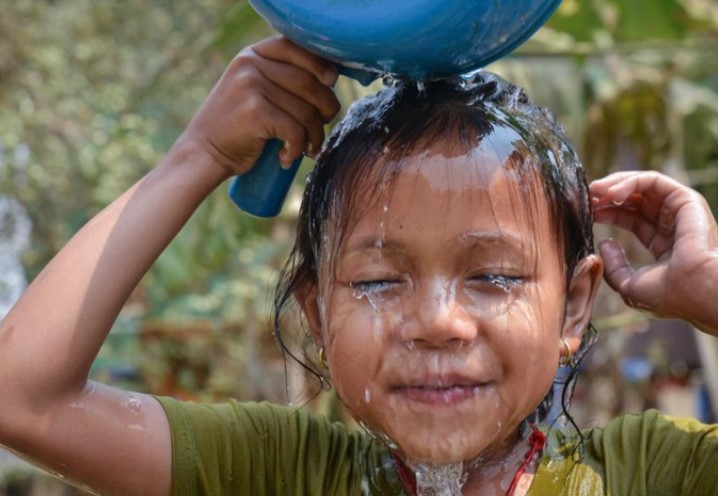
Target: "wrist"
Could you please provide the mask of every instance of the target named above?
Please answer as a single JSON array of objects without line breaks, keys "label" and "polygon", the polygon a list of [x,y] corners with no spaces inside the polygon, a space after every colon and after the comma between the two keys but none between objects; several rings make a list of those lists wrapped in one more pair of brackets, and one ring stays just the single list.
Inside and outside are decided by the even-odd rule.
[{"label": "wrist", "polygon": [[186,173],[194,185],[201,189],[205,189],[207,194],[213,190],[226,180],[234,175],[232,171],[223,165],[194,140],[189,139],[182,135],[176,141],[160,164],[160,168],[180,169]]}]

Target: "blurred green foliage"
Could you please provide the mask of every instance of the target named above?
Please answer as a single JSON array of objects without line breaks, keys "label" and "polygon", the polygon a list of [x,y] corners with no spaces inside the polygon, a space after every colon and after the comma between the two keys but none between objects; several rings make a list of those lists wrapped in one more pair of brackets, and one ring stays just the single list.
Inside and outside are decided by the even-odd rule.
[{"label": "blurred green foliage", "polygon": [[[28,276],[33,277],[78,228],[161,159],[235,52],[273,32],[243,0],[125,0],[121,2],[96,2],[89,0],[15,0],[3,3],[0,32],[0,193],[14,196],[29,210],[34,226],[31,247],[23,257]],[[524,85],[535,100],[558,114],[579,146],[592,178],[616,169],[659,168],[696,185],[718,207],[718,6],[714,0],[565,0],[556,15],[515,55],[488,68]],[[285,367],[272,341],[268,313],[271,282],[288,249],[306,164],[282,216],[272,221],[258,221],[239,213],[220,190],[207,200],[139,286],[125,308],[94,368],[97,377],[162,394],[209,400],[229,398],[285,400]],[[337,87],[345,105],[367,90],[345,79]],[[623,306],[606,294],[601,303],[598,316],[616,314]],[[129,366],[141,371],[138,377],[116,375]],[[620,315],[610,322],[626,322]]]}]

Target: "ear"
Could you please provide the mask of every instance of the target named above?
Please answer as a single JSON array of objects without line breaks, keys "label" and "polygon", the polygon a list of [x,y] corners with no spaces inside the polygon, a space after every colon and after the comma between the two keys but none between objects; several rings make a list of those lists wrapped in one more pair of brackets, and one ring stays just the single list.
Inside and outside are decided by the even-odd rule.
[{"label": "ear", "polygon": [[579,262],[569,283],[567,292],[563,326],[561,337],[566,340],[574,354],[578,351],[583,335],[589,324],[595,298],[602,279],[603,271],[603,260],[597,255],[593,254],[584,258]]},{"label": "ear", "polygon": [[294,293],[306,321],[309,326],[312,337],[317,345],[322,346],[323,339],[322,334],[322,327],[318,299],[318,291],[316,285],[312,283],[305,283],[296,289]]}]

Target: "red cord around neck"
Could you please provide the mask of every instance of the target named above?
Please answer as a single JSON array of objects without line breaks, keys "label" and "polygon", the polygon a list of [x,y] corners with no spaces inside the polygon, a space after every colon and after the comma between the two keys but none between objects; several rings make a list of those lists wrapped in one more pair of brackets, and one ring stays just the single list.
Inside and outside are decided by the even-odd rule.
[{"label": "red cord around neck", "polygon": [[508,490],[505,496],[513,496],[521,477],[526,471],[530,465],[535,455],[542,452],[546,443],[546,435],[535,426],[531,424],[532,432],[529,438],[530,449],[527,453],[523,462],[516,473]]}]

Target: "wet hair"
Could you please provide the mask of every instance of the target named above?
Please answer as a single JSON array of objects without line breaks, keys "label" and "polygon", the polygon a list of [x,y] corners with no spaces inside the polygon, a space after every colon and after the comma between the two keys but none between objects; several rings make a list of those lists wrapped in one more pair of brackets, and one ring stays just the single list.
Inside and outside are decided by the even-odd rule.
[{"label": "wet hair", "polygon": [[[324,385],[325,379],[311,337],[303,330],[302,359],[282,331],[288,307],[296,303],[295,296],[310,287],[318,288],[323,275],[333,275],[333,264],[350,221],[380,193],[392,185],[392,181],[401,169],[402,160],[430,150],[438,144],[452,152],[465,154],[475,149],[497,129],[508,129],[521,138],[512,141],[513,149],[502,169],[504,173],[518,177],[522,197],[546,205],[568,283],[579,261],[593,252],[592,213],[584,170],[576,153],[561,127],[549,112],[531,103],[523,90],[490,73],[481,71],[470,78],[444,79],[419,83],[398,81],[379,92],[354,103],[327,141],[308,180],[299,215],[295,244],[277,283],[274,305],[274,326],[275,336],[286,355],[301,365]],[[532,421],[545,422],[559,390],[563,411],[567,415],[578,363],[594,340],[595,331],[586,332],[568,380],[555,383],[532,417]],[[526,207],[527,215],[531,216],[532,207]]]}]

